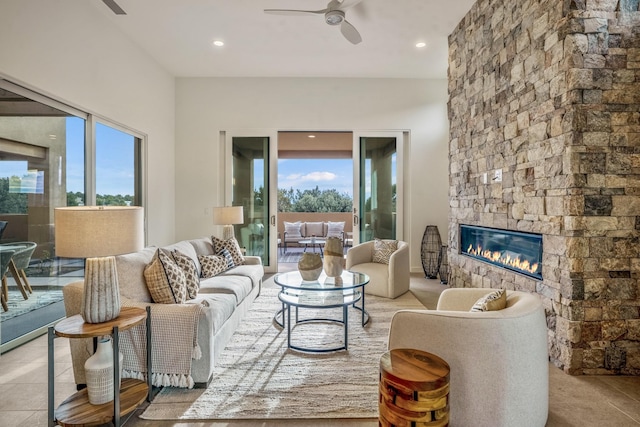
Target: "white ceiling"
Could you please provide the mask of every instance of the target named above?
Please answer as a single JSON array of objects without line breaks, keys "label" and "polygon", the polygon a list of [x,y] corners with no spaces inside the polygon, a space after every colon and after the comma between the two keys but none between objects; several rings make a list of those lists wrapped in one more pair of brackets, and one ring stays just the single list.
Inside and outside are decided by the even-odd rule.
[{"label": "white ceiling", "polygon": [[[339,27],[332,27],[326,24],[322,15],[288,16],[264,14],[263,8],[319,10],[325,8],[329,0],[115,0],[128,15],[115,15],[101,0],[92,0],[96,7],[132,40],[151,55],[157,62],[172,74],[179,77],[239,76],[244,77],[364,77],[387,78],[446,78],[448,45],[447,38],[471,7],[475,0],[364,0],[346,13],[346,19],[358,29],[364,41],[355,46],[342,37]],[[224,40],[225,44],[222,48],[212,47],[212,41],[216,39]],[[420,50],[414,45],[422,40],[428,44]]]}]

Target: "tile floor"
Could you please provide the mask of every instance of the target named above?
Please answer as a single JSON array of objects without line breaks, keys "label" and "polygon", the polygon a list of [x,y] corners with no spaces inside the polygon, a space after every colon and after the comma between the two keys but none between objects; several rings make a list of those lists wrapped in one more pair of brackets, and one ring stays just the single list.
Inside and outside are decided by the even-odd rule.
[{"label": "tile floor", "polygon": [[[554,427],[572,426],[581,427],[599,426],[640,427],[640,377],[586,376],[575,377],[567,375],[550,364],[550,405],[547,426]],[[47,340],[45,335],[0,356],[0,427],[22,426],[26,427],[47,426]],[[329,426],[368,427],[377,426],[377,420],[314,420],[230,421],[210,423],[197,423],[144,421],[138,418],[140,408],[126,421],[125,426],[163,427],[176,426],[194,427],[201,426],[259,427],[294,426],[325,427]],[[68,341],[64,338],[56,338],[55,343],[55,400],[56,406],[75,391]],[[412,278],[412,290],[417,294],[431,290],[445,288],[434,281],[428,281],[416,276]]]}]

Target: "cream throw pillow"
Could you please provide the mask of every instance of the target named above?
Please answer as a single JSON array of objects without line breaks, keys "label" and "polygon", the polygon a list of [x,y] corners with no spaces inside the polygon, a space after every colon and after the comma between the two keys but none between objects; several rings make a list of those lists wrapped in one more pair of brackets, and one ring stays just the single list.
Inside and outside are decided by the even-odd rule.
[{"label": "cream throw pillow", "polygon": [[475,312],[496,311],[506,308],[506,291],[503,289],[499,289],[484,296],[477,300],[474,304],[470,311]]},{"label": "cream throw pillow", "polygon": [[391,255],[397,250],[398,240],[386,240],[376,239],[374,243],[373,262],[378,263],[385,264],[389,264]]},{"label": "cream throw pillow", "polygon": [[284,221],[284,225],[286,236],[286,237],[293,238],[301,238],[301,222],[298,222],[292,223]]},{"label": "cream throw pillow", "polygon": [[346,222],[333,222],[329,221],[328,224],[328,228],[327,237],[337,237],[341,239],[343,238],[343,234],[345,223]]}]

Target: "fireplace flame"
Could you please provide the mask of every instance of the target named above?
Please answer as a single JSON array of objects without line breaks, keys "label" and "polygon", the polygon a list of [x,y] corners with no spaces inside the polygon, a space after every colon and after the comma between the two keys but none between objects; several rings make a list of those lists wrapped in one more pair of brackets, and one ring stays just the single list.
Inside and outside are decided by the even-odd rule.
[{"label": "fireplace flame", "polygon": [[467,250],[467,254],[474,256],[483,258],[493,263],[506,266],[533,274],[537,274],[539,269],[539,263],[532,263],[527,260],[523,260],[518,256],[514,258],[509,254],[504,254],[499,251],[492,251],[484,249],[480,246],[475,249],[471,243]]}]

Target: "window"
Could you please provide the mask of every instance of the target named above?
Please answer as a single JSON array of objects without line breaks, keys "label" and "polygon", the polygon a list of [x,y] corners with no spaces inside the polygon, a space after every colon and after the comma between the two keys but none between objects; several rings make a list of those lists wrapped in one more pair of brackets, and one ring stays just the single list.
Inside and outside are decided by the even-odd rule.
[{"label": "window", "polygon": [[142,205],[141,164],[142,136],[107,121],[0,79],[0,221],[7,222],[0,238],[0,245],[9,246],[22,242],[35,242],[37,246],[25,271],[33,291],[25,300],[12,276],[6,275],[9,288],[8,309],[0,314],[3,327],[1,350],[6,351],[21,343],[46,325],[63,317],[62,287],[70,282],[81,280],[84,274],[84,261],[56,258],[54,235],[54,208],[64,206],[91,205]]}]

